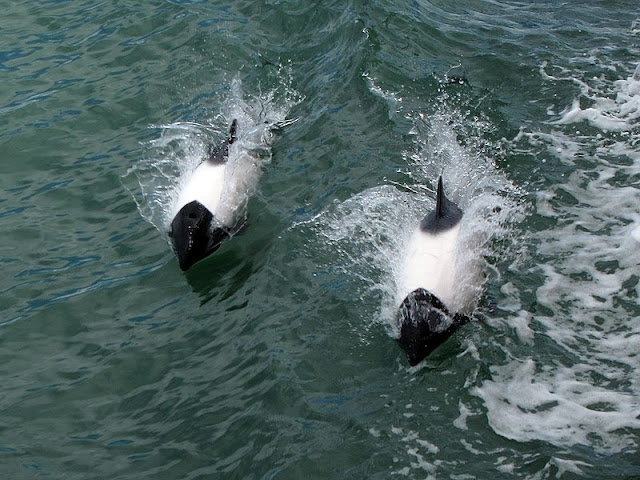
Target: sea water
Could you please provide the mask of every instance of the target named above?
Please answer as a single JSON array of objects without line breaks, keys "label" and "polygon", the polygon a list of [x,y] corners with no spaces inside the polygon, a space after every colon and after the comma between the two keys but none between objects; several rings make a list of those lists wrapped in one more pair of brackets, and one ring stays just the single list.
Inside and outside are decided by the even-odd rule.
[{"label": "sea water", "polygon": [[[221,2],[217,1],[31,2],[6,4],[0,21],[1,263],[0,473],[7,478],[227,478],[231,479],[634,478],[640,476],[640,359],[640,185],[640,22],[636,2],[382,1],[369,2]],[[482,274],[461,281],[461,295],[473,304],[473,320],[413,369],[395,341],[399,267],[412,230],[434,205],[437,176],[443,175],[447,195],[462,208],[460,275],[470,261]],[[254,172],[243,187],[245,227],[213,255],[183,275],[165,237],[176,194],[211,146],[223,142],[232,118],[239,118],[240,140],[228,159]]]}]

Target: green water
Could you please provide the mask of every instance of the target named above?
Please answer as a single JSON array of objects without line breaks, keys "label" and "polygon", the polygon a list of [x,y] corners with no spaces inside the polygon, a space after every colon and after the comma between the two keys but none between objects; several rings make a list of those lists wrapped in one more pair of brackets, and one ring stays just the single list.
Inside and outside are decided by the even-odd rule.
[{"label": "green water", "polygon": [[[5,2],[0,20],[0,219],[2,226],[0,300],[0,472],[3,478],[299,479],[406,478],[629,478],[640,478],[640,272],[640,17],[636,2],[377,1],[369,2]],[[416,207],[432,205],[434,176],[441,173],[482,239],[486,277],[474,320],[416,368],[411,368],[394,340],[395,268],[403,237]],[[279,112],[294,121],[262,144],[262,173],[247,208],[248,228],[186,274],[182,274],[162,232],[163,192],[171,192],[171,179],[161,175],[151,182],[148,172],[185,161],[184,149],[221,140],[230,112],[245,101],[256,115]],[[179,137],[168,151],[156,143],[170,133]],[[209,126],[181,133],[175,127],[188,122]]]}]

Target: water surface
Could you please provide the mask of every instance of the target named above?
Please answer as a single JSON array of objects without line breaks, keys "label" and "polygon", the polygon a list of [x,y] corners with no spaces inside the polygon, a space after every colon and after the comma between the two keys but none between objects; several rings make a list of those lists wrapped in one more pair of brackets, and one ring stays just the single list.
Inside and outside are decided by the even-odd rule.
[{"label": "water surface", "polygon": [[[640,22],[636,2],[375,1],[371,2],[28,2],[6,4],[0,23],[0,217],[3,231],[0,336],[0,470],[6,478],[235,478],[239,479],[358,478],[635,478],[640,476],[640,306],[640,70]],[[486,272],[474,319],[417,368],[410,368],[393,338],[397,261],[412,222],[433,205],[433,185],[442,172],[452,198],[464,209]],[[265,129],[252,151],[261,162],[261,174],[247,208],[247,229],[185,275],[180,271],[162,229],[166,206],[181,172],[195,164],[208,143],[221,140],[230,118],[244,105],[244,114],[261,122],[295,121],[283,128]]]}]

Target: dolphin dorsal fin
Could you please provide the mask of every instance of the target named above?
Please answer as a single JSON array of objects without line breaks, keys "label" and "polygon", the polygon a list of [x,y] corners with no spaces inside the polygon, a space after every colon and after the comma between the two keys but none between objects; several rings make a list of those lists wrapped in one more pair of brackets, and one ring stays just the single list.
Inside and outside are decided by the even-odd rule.
[{"label": "dolphin dorsal fin", "polygon": [[453,202],[446,198],[443,188],[443,180],[441,175],[438,180],[436,199],[436,205],[435,209],[425,216],[420,223],[420,228],[423,232],[430,233],[438,233],[450,229],[459,222],[463,214],[459,207]]},{"label": "dolphin dorsal fin", "polygon": [[234,143],[237,139],[236,133],[237,131],[237,119],[233,119],[233,120],[230,126],[229,133],[227,141],[227,148]]},{"label": "dolphin dorsal fin", "polygon": [[444,215],[444,202],[443,183],[442,176],[439,176],[437,188],[436,205],[436,218],[441,219]]},{"label": "dolphin dorsal fin", "polygon": [[224,164],[228,160],[229,150],[230,145],[236,142],[237,138],[237,119],[233,119],[230,126],[228,135],[224,142],[214,147],[211,147],[210,150],[208,161],[214,164]]}]

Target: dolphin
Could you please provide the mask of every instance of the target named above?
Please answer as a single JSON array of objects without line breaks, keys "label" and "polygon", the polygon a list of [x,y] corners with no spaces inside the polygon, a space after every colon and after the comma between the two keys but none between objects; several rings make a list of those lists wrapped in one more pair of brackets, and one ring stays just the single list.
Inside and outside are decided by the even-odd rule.
[{"label": "dolphin", "polygon": [[229,147],[236,141],[237,121],[235,118],[231,124],[227,138],[218,146],[210,149],[209,157],[198,166],[180,193],[176,205],[177,211],[171,223],[169,234],[170,241],[177,257],[181,270],[185,271],[199,261],[205,258],[219,248],[222,242],[229,238],[239,226],[234,224],[225,224],[216,214],[223,200],[222,196],[229,153]]},{"label": "dolphin", "polygon": [[415,366],[447,339],[462,325],[469,321],[469,317],[461,313],[451,313],[447,306],[453,304],[458,288],[456,273],[456,246],[463,212],[455,203],[446,198],[443,189],[443,178],[439,176],[435,209],[424,217],[411,238],[402,276],[401,288],[409,293],[402,302],[396,314],[400,332],[398,343],[405,350],[410,365]]}]

